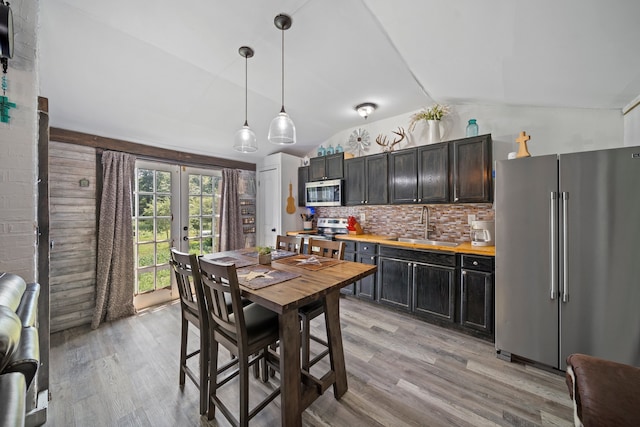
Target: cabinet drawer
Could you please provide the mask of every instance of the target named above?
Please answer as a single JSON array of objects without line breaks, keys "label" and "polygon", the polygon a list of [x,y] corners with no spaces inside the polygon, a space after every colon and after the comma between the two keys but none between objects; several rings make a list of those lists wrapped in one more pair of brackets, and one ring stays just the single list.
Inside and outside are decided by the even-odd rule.
[{"label": "cabinet drawer", "polygon": [[491,272],[494,270],[494,257],[471,255],[467,255],[463,254],[461,257],[461,267],[467,269]]},{"label": "cabinet drawer", "polygon": [[346,241],[345,244],[345,252],[356,252],[356,242],[352,241]]},{"label": "cabinet drawer", "polygon": [[431,251],[415,249],[407,249],[382,245],[380,248],[379,255],[382,256],[410,261],[420,262],[420,263],[437,265],[451,267],[456,267],[456,256],[454,253],[442,251]]},{"label": "cabinet drawer", "polygon": [[364,254],[375,255],[377,251],[377,244],[368,243],[364,242],[357,242],[356,247],[357,252],[360,254]]}]

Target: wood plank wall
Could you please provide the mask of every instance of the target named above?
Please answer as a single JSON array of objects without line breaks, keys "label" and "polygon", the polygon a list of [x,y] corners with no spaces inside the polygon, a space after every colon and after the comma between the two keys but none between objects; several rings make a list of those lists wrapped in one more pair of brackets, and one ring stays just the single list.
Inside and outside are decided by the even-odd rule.
[{"label": "wood plank wall", "polygon": [[[97,234],[96,213],[96,148],[50,141],[49,152],[50,226],[50,238],[53,246],[50,250],[50,276],[51,332],[55,332],[91,322],[95,304]],[[80,187],[80,179],[88,179],[89,187]]]}]

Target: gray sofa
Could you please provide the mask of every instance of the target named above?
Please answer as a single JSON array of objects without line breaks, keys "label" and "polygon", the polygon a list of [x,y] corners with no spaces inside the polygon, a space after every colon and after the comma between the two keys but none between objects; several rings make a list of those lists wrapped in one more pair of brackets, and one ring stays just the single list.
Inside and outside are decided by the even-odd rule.
[{"label": "gray sofa", "polygon": [[0,272],[0,427],[11,426],[25,426],[26,412],[34,406],[37,396],[36,374],[40,363],[40,354],[38,332],[38,301],[40,290],[40,285],[36,283],[27,284],[21,277],[14,274]]}]

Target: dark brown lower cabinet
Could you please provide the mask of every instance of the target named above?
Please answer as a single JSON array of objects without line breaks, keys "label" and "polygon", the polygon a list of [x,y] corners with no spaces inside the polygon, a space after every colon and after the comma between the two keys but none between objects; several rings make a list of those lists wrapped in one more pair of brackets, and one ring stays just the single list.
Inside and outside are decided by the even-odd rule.
[{"label": "dark brown lower cabinet", "polygon": [[490,257],[470,255],[461,255],[461,273],[460,278],[461,298],[460,323],[463,327],[483,333],[493,338],[494,322],[494,258]]},{"label": "dark brown lower cabinet", "polygon": [[448,267],[431,265],[418,263],[414,263],[414,292],[415,298],[413,310],[415,314],[425,317],[432,318],[440,321],[455,322],[455,298],[456,292],[455,267]]}]

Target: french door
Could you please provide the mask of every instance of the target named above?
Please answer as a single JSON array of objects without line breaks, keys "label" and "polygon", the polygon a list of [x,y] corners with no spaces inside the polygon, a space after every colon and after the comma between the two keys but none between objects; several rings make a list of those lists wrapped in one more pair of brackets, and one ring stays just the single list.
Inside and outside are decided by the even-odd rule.
[{"label": "french door", "polygon": [[134,294],[134,305],[139,309],[169,301],[179,297],[170,265],[170,248],[175,247],[182,251],[199,254],[217,251],[221,173],[219,170],[190,168],[153,162],[137,160],[136,165],[136,175],[133,216],[134,252],[136,262]]}]

